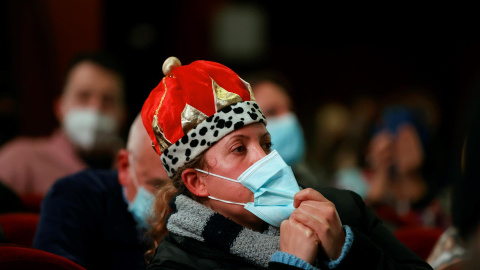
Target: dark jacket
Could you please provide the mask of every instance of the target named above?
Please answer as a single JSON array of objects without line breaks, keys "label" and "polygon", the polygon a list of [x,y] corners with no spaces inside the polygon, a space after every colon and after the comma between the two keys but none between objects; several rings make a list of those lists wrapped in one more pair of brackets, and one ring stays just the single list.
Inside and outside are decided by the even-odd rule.
[{"label": "dark jacket", "polygon": [[41,214],[39,223],[33,246],[39,249],[47,251],[74,261],[87,269],[146,269],[144,255],[147,249],[142,238],[143,234],[136,229],[136,223],[127,208],[128,206],[124,199],[122,188],[118,180],[118,175],[116,171],[98,170],[86,170],[61,179],[54,184],[47,194],[42,203]]},{"label": "dark jacket", "polygon": [[[348,253],[336,270],[351,269],[387,270],[392,269],[432,269],[429,265],[401,243],[373,212],[364,203],[360,196],[353,192],[331,188],[319,188],[318,191],[335,204],[338,213],[343,225],[349,225],[354,233],[353,243]],[[149,270],[158,269],[259,269],[236,256],[222,252],[192,239],[169,234],[164,239],[158,247],[154,258],[148,267]],[[299,269],[294,267],[277,263],[270,263],[269,269]],[[322,265],[322,269],[328,269]]]}]

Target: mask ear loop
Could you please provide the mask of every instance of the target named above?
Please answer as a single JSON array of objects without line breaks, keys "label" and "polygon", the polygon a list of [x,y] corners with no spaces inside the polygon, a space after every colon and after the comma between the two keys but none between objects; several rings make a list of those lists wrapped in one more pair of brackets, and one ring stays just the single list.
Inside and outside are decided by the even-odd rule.
[{"label": "mask ear loop", "polygon": [[238,203],[224,200],[220,199],[210,196],[208,196],[208,198],[219,201],[224,203],[231,204],[239,205],[244,206],[247,204],[243,203]]},{"label": "mask ear loop", "polygon": [[194,169],[200,172],[220,178],[230,181],[240,183],[240,181],[229,178],[219,175],[215,174],[199,169],[195,169],[197,168]]},{"label": "mask ear loop", "polygon": [[[240,181],[229,178],[215,174],[199,169],[195,169],[197,168],[194,169],[200,172],[220,178],[230,181],[238,183],[240,183]],[[238,203],[224,200],[216,198],[211,196],[207,196],[208,198],[219,201],[224,203],[233,204],[244,206],[247,204],[242,203]]]}]

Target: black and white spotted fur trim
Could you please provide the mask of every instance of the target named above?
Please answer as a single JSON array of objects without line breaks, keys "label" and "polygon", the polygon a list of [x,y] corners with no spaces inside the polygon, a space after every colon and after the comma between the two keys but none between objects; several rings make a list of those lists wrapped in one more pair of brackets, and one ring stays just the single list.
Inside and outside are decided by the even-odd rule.
[{"label": "black and white spotted fur trim", "polygon": [[173,176],[179,168],[208,148],[213,144],[231,132],[251,123],[262,122],[266,124],[266,119],[255,101],[244,101],[226,107],[209,117],[190,131],[179,140],[166,149],[161,156],[162,163],[169,177]]}]

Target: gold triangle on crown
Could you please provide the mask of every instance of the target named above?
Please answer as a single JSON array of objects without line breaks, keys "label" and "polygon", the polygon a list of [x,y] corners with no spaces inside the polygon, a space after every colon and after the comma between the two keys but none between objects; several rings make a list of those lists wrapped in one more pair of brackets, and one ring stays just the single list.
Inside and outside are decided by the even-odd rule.
[{"label": "gold triangle on crown", "polygon": [[216,110],[218,111],[230,105],[235,103],[242,102],[242,101],[241,97],[237,94],[228,91],[221,87],[212,79],[212,85],[215,97],[216,106]]},{"label": "gold triangle on crown", "polygon": [[188,104],[187,103],[181,114],[181,121],[182,127],[184,134],[186,134],[192,129],[205,120],[208,116],[199,110],[192,106]]},{"label": "gold triangle on crown", "polygon": [[154,115],[153,119],[152,126],[155,136],[155,137],[160,149],[160,152],[163,153],[165,149],[166,149],[173,144],[166,138],[162,128],[158,125],[158,119],[156,115]]}]

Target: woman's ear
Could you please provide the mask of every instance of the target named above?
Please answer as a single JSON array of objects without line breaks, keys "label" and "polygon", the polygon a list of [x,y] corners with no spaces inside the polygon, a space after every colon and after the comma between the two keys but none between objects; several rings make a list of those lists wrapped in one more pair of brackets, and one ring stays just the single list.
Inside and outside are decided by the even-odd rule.
[{"label": "woman's ear", "polygon": [[209,194],[203,180],[199,177],[200,172],[192,168],[186,168],[182,173],[182,180],[184,184],[191,193],[199,197],[205,197],[209,196]]}]

